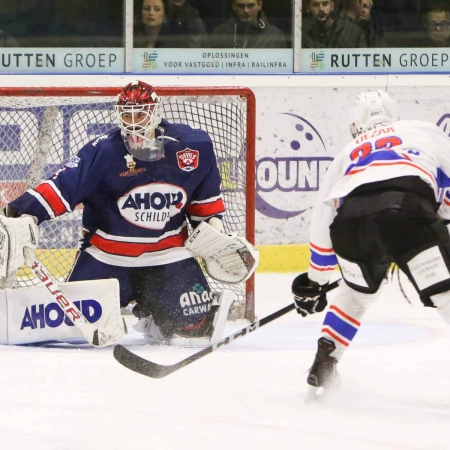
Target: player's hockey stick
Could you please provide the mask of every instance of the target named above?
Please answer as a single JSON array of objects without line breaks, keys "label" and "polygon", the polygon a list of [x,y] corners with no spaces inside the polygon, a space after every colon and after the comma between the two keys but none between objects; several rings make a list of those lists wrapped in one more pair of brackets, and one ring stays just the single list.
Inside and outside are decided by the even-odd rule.
[{"label": "player's hockey stick", "polygon": [[103,332],[97,328],[86,319],[78,308],[69,297],[64,294],[58,283],[51,274],[45,267],[31,248],[25,246],[24,250],[25,262],[38,279],[61,308],[64,313],[74,324],[81,332],[87,341],[94,346],[101,347],[112,344],[119,339],[116,335],[111,336]]},{"label": "player's hockey stick", "polygon": [[[295,309],[295,304],[293,303],[251,324],[237,332],[209,346],[177,363],[170,365],[161,365],[145,359],[133,353],[125,347],[119,344],[115,346],[113,354],[117,361],[129,369],[140,374],[153,378],[162,378],[213,352],[219,348],[232,342],[237,339],[250,333]],[[340,279],[329,284],[328,291],[334,289],[339,285]]]}]

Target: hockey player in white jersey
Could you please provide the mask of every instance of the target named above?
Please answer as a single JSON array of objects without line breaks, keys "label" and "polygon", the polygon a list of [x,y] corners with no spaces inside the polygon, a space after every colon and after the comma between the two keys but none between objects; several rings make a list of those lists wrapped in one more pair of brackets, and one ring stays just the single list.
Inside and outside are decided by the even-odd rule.
[{"label": "hockey player in white jersey", "polygon": [[385,91],[362,92],[357,99],[357,106],[354,110],[351,131],[354,138],[336,157],[326,173],[315,204],[310,225],[310,245],[311,255],[308,272],[300,275],[293,280],[292,289],[298,313],[304,316],[325,310],[327,303],[327,286],[331,275],[338,263],[343,277],[338,292],[326,313],[318,342],[318,349],[306,382],[319,392],[339,382],[336,366],[355,336],[369,307],[382,292],[382,284],[390,265],[394,262],[410,279],[425,306],[435,308],[445,321],[450,324],[450,240],[449,233],[443,221],[450,219],[450,195],[446,194],[442,202],[438,203],[440,191],[450,186],[450,138],[434,124],[419,121],[398,120],[397,105]]}]

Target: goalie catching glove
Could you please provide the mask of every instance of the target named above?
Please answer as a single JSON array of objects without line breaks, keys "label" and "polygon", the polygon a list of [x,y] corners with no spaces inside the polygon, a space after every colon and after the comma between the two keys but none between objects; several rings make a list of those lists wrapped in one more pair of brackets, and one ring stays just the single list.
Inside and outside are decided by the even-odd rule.
[{"label": "goalie catching glove", "polygon": [[327,293],[328,283],[324,285],[320,285],[316,282],[310,280],[306,272],[297,276],[292,283],[292,292],[297,312],[297,313],[302,315],[302,317],[306,317],[307,315],[322,311],[326,308],[327,304],[326,291]]},{"label": "goalie catching glove", "polygon": [[219,231],[217,226],[212,226],[205,222],[201,222],[194,230],[190,236],[185,242],[185,246],[203,260],[203,265],[206,272],[210,277],[220,282],[232,284],[243,282],[249,278],[257,268],[259,260],[259,254],[255,247],[242,237],[225,234]]},{"label": "goalie catching glove", "polygon": [[37,248],[39,240],[39,229],[36,223],[36,219],[31,216],[25,215],[15,218],[10,218],[0,215],[0,277],[5,278],[21,267],[25,264],[24,257],[24,247],[28,247],[34,250]]}]

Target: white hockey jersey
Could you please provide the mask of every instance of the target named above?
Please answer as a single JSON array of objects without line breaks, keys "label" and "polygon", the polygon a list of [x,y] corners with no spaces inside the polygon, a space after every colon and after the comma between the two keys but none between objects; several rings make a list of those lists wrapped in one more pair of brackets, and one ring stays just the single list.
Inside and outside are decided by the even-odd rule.
[{"label": "white hockey jersey", "polygon": [[[438,202],[440,193],[450,187],[450,139],[440,128],[428,122],[402,120],[392,123],[388,126],[369,131],[350,142],[335,158],[323,179],[312,214],[310,226],[310,243],[311,257],[307,276],[312,280],[324,284],[328,281],[337,264],[337,260],[332,247],[329,228],[343,199],[359,185],[405,176],[418,176],[432,187]],[[446,191],[438,212],[442,218],[450,219],[450,194]]]}]

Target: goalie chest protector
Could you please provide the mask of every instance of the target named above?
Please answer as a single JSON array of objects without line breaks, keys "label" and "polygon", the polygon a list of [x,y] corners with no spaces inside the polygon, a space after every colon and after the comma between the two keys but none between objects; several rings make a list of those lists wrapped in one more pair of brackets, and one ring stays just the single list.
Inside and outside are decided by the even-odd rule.
[{"label": "goalie chest protector", "polygon": [[[214,215],[221,216],[225,209],[220,190],[221,179],[211,139],[206,132],[180,124],[171,124],[163,119],[161,126],[164,132],[164,157],[158,161],[146,162],[132,157],[125,146],[118,128],[84,146],[77,155],[72,157],[61,170],[32,190],[28,191],[10,204],[15,209],[21,214],[27,213],[38,217],[39,223],[70,211],[83,204],[83,228],[87,231],[83,237],[83,247],[94,246],[106,254],[134,258],[144,254],[182,247],[187,236],[186,215],[190,218],[195,226],[197,222]],[[184,259],[191,254],[184,249],[174,260]],[[149,259],[145,265],[159,264]]]}]

